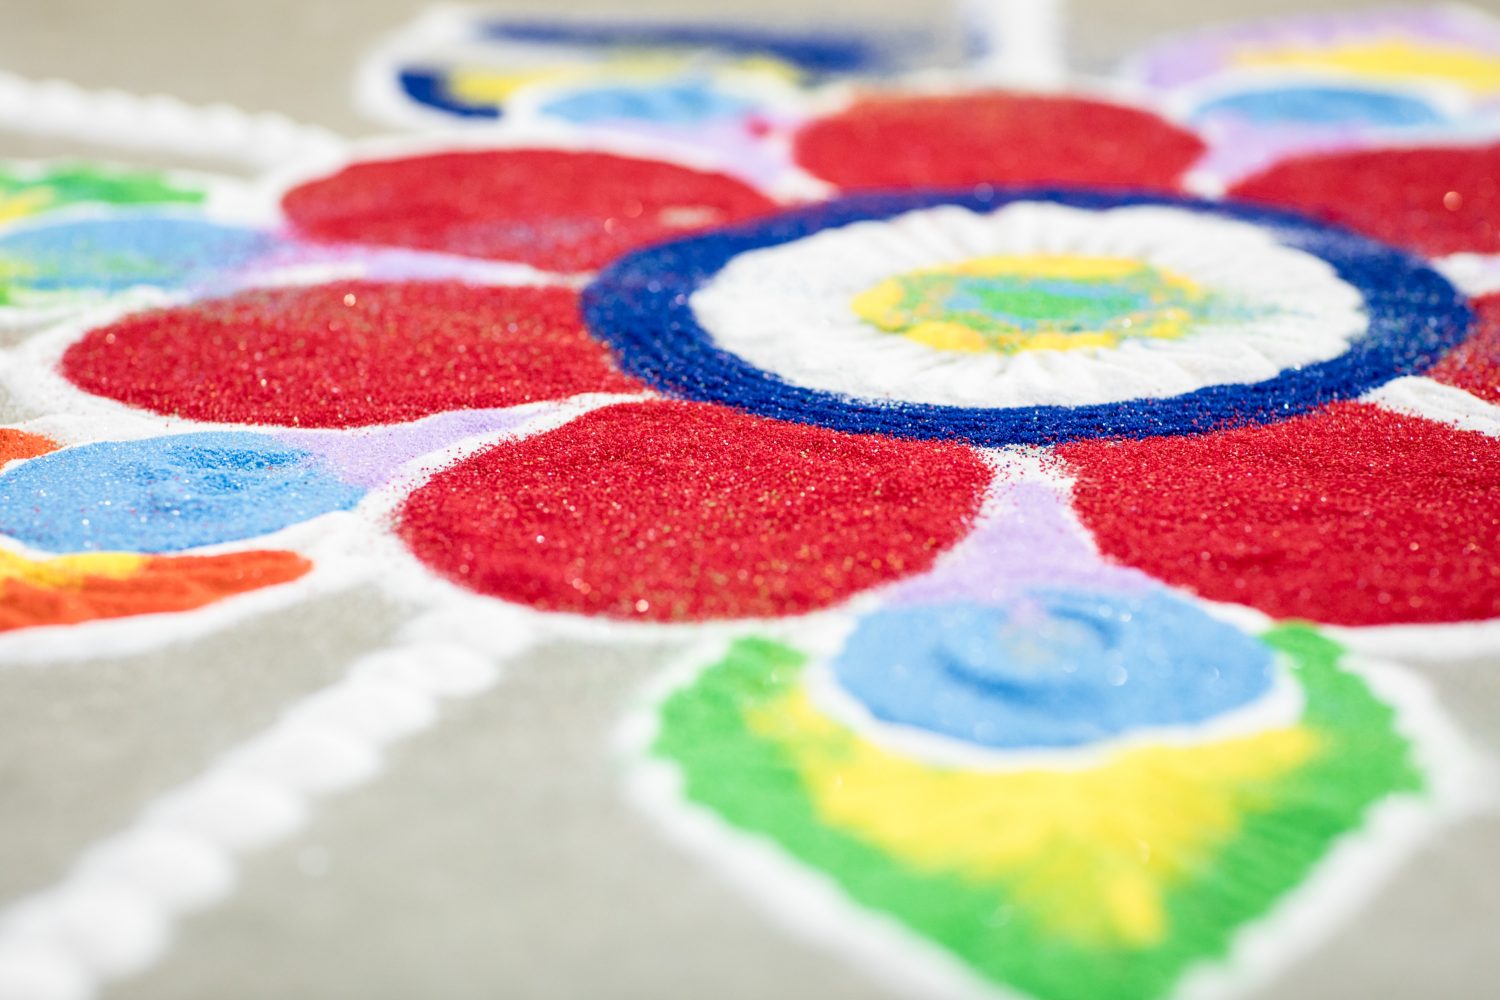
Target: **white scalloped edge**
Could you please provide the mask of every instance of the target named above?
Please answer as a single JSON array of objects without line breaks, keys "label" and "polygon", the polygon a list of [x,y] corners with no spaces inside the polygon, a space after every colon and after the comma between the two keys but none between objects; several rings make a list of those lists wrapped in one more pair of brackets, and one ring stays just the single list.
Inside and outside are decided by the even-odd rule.
[{"label": "white scalloped edge", "polygon": [[123,148],[211,158],[220,157],[254,166],[268,166],[309,152],[340,148],[345,140],[329,129],[297,122],[279,113],[248,113],[226,103],[195,105],[163,94],[141,96],[114,89],[90,90],[59,79],[34,81],[12,73],[0,73],[0,127],[22,132]]}]

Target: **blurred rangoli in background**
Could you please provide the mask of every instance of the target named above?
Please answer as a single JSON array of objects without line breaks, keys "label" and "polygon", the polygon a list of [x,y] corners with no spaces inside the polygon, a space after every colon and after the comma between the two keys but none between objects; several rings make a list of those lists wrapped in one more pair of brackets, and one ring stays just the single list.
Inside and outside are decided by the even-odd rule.
[{"label": "blurred rangoli in background", "polygon": [[415,133],[352,146],[319,138],[256,181],[75,163],[14,163],[0,171],[0,377],[14,417],[0,437],[0,661],[168,643],[372,580],[413,609],[394,642],[86,853],[63,882],[13,902],[0,918],[0,997],[79,998],[158,957],[179,915],[229,893],[237,855],[285,834],[318,795],[374,776],[382,746],[435,722],[437,701],[481,690],[540,637],[681,640],[686,651],[622,724],[625,789],[673,836],[802,932],[843,949],[871,977],[918,994],[1147,998],[1242,993],[1317,942],[1440,824],[1491,804],[1488,754],[1453,727],[1412,666],[1500,652],[1500,189],[1500,26],[1468,9],[1382,10],[1215,28],[1152,46],[1110,79],[1071,79],[1052,57],[1046,4],[974,5],[960,64],[936,70],[933,39],[700,24],[519,21],[445,10],[392,39],[359,71],[363,105]]}]

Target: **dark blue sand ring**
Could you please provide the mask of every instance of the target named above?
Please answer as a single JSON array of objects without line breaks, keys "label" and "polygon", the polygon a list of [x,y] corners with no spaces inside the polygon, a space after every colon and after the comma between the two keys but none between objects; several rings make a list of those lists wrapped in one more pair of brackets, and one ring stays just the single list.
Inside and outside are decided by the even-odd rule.
[{"label": "dark blue sand ring", "polygon": [[[1082,439],[1199,433],[1290,418],[1331,402],[1356,398],[1396,377],[1421,373],[1466,337],[1473,317],[1465,297],[1421,258],[1346,230],[1269,207],[1166,196],[1055,189],[1004,189],[982,186],[970,191],[932,191],[854,196],[795,210],[638,251],[607,268],[583,293],[584,316],[592,333],[612,347],[625,370],[670,396],[722,404],[767,417],[816,425],[842,431],[927,439],[960,439],[980,446],[1047,445]],[[1287,369],[1262,382],[1212,385],[1177,396],[1071,406],[969,407],[862,398],[795,385],[719,347],[693,314],[689,297],[739,254],[805,238],[821,230],[948,204],[986,213],[1019,201],[1044,201],[1087,210],[1154,204],[1250,223],[1267,230],[1278,243],[1319,257],[1364,297],[1369,326],[1335,359]]]}]

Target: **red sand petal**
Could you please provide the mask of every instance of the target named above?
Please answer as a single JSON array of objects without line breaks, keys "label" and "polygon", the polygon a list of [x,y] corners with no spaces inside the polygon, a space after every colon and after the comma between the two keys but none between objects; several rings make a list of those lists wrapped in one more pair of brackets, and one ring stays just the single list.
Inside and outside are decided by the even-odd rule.
[{"label": "red sand petal", "polygon": [[639,246],[764,213],[775,206],[762,194],[727,175],[698,171],[668,163],[597,153],[520,149],[455,152],[352,164],[334,174],[296,187],[285,195],[282,208],[297,230],[314,239],[413,248],[526,263],[545,269],[568,272],[596,269]]},{"label": "red sand petal", "polygon": [[1278,618],[1301,618],[1346,625],[1468,621],[1500,617],[1500,514],[1492,500],[1500,494],[1500,440],[1363,404],[1340,404],[1287,422],[1197,436],[1069,444],[1057,450],[1076,472],[1075,507],[1108,556],[1210,599],[1250,605]]},{"label": "red sand petal", "polygon": [[1322,219],[1346,225],[1380,239],[1431,255],[1500,251],[1500,145],[1472,148],[1395,149],[1316,155],[1288,160],[1237,184],[1230,193],[1235,198],[1292,207]]},{"label": "red sand petal", "polygon": [[1428,374],[1433,379],[1464,390],[1491,402],[1500,402],[1500,294],[1474,300],[1476,319],[1468,339],[1448,354]]},{"label": "red sand petal", "polygon": [[1113,189],[1175,190],[1188,167],[1199,158],[1205,147],[1199,138],[1145,111],[1093,100],[989,92],[954,96],[866,98],[837,114],[808,124],[795,138],[796,160],[813,174],[849,190],[969,186],[983,183],[1083,185]]},{"label": "red sand petal", "polygon": [[306,574],[313,565],[295,553],[282,551],[251,551],[212,556],[156,557],[147,560],[140,570],[124,578],[86,577],[69,587],[44,587],[16,580],[0,581],[0,632],[36,626],[70,624],[144,614],[185,611],[215,603],[234,595],[294,580]]},{"label": "red sand petal", "polygon": [[312,427],[347,427],[407,421],[449,410],[508,406],[590,392],[635,392],[642,387],[613,368],[606,349],[584,333],[575,291],[548,287],[479,287],[450,282],[376,283],[349,281],[316,286],[250,291],[226,298],[134,315],[93,331],[67,350],[61,363],[64,375],[84,390],[155,412],[205,421]]},{"label": "red sand petal", "polygon": [[978,454],[966,446],[854,435],[758,418],[706,403],[652,402],[606,407],[543,435],[490,449],[436,475],[410,498],[399,516],[399,532],[417,556],[441,575],[482,593],[544,609],[640,620],[673,621],[788,615],[824,608],[865,589],[930,567],[937,555],[967,533],[992,474]]}]

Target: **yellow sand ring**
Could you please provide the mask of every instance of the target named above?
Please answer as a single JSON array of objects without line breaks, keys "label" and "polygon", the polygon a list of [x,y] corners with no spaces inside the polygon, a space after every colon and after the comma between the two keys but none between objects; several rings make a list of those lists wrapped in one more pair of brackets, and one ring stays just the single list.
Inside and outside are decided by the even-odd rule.
[{"label": "yellow sand ring", "polygon": [[1115,347],[1125,339],[1180,339],[1215,305],[1214,297],[1189,278],[1130,258],[1096,256],[1035,254],[984,257],[898,274],[855,296],[851,305],[856,315],[873,326],[940,350],[971,353]]}]

